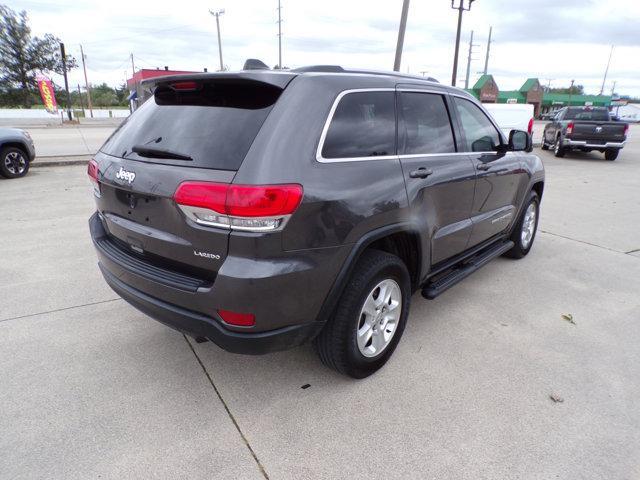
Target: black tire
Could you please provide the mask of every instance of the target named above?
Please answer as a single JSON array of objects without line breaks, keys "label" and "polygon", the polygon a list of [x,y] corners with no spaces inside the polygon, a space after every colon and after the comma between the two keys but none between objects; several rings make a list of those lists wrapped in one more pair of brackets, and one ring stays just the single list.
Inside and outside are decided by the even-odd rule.
[{"label": "black tire", "polygon": [[[538,195],[535,191],[531,191],[528,197],[519,219],[513,229],[510,240],[514,242],[514,247],[505,253],[505,256],[516,259],[522,258],[528,254],[533,245],[537,231],[540,208],[540,200]],[[535,204],[535,217],[533,234],[526,245],[523,244],[522,231],[530,204]]]},{"label": "black tire", "polygon": [[22,149],[14,147],[6,147],[0,150],[0,175],[6,178],[17,178],[26,175],[29,169],[29,159],[27,153]]},{"label": "black tire", "polygon": [[564,156],[566,152],[565,148],[561,146],[561,137],[562,136],[558,135],[555,141],[553,146],[554,150],[554,156],[560,158],[564,157]]},{"label": "black tire", "polygon": [[545,139],[545,135],[543,131],[543,133],[541,143],[541,149],[544,150],[548,150],[549,148],[549,147],[546,143]]},{"label": "black tire", "polygon": [[[334,313],[318,336],[314,340],[314,347],[322,362],[327,366],[341,373],[358,379],[367,377],[382,367],[392,355],[403,333],[409,312],[411,293],[411,284],[408,271],[404,263],[397,256],[377,250],[366,250],[358,261],[337,305]],[[376,356],[367,357],[361,352],[357,342],[357,331],[363,318],[362,311],[365,301],[379,283],[388,279],[395,281],[399,287],[402,299],[399,318],[394,332],[387,345]]]},{"label": "black tire", "polygon": [[613,161],[617,159],[619,153],[619,149],[607,149],[604,154],[606,160]]}]

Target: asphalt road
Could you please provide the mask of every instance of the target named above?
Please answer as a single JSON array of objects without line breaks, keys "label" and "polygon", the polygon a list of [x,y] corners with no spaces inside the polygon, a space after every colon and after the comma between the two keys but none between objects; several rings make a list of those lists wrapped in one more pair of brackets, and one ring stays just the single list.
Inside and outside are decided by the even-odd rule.
[{"label": "asphalt road", "polygon": [[[617,161],[607,163],[600,154],[570,154],[562,160],[540,151],[548,171],[540,227],[532,253],[522,260],[497,259],[432,302],[415,295],[405,335],[389,364],[374,376],[357,382],[325,370],[308,346],[259,358],[228,354],[210,343],[197,344],[141,314],[112,293],[99,275],[86,224],[93,205],[84,166],[46,167],[32,170],[23,180],[0,181],[0,235],[3,244],[0,271],[0,478],[267,478],[571,479],[640,479],[640,144],[636,127],[631,141]],[[563,319],[562,314],[572,314],[575,325]],[[563,398],[556,404],[549,395]]]}]

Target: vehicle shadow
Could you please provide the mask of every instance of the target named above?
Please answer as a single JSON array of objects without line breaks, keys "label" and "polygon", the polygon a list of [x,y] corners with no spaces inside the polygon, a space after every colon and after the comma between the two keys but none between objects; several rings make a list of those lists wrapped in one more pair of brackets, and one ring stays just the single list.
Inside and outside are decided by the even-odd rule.
[{"label": "vehicle shadow", "polygon": [[[567,160],[572,161],[592,161],[597,162],[610,163],[611,161],[605,159],[603,153],[597,152],[591,152],[573,151],[565,153],[564,157],[555,157],[552,152],[547,151],[545,154],[545,158],[561,161]],[[545,151],[539,149],[540,154]]]}]

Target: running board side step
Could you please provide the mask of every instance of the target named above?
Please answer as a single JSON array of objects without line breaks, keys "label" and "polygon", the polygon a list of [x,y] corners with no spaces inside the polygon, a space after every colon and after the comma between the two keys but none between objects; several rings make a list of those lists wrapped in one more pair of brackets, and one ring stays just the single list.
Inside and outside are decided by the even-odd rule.
[{"label": "running board side step", "polygon": [[485,265],[493,259],[503,254],[515,246],[513,241],[506,241],[497,244],[488,248],[465,261],[459,267],[455,267],[452,271],[432,282],[428,283],[422,290],[422,296],[427,299],[433,299],[465,278]]}]

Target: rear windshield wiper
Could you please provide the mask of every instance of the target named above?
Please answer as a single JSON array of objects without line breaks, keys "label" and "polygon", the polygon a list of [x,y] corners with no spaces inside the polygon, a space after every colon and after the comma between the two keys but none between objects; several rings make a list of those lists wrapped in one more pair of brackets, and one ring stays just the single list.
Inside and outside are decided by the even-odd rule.
[{"label": "rear windshield wiper", "polygon": [[132,147],[132,151],[143,157],[165,159],[172,159],[188,161],[193,161],[193,158],[189,156],[168,150],[149,147],[142,145],[137,145]]}]

